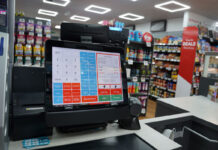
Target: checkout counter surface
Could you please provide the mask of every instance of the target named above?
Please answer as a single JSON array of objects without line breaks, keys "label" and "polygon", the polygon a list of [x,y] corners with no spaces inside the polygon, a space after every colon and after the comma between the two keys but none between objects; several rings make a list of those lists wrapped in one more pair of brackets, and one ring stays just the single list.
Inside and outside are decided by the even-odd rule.
[{"label": "checkout counter surface", "polygon": [[[195,96],[191,97],[172,98],[164,99],[159,99],[159,101],[181,108],[190,112],[185,113],[173,115],[154,118],[150,119],[140,120],[141,129],[136,131],[132,131],[128,130],[120,129],[117,124],[109,124],[105,130],[98,130],[88,131],[77,133],[61,134],[55,131],[53,132],[53,136],[49,137],[50,141],[50,144],[46,146],[32,148],[37,149],[56,146],[63,145],[78,143],[90,141],[97,140],[105,138],[113,137],[130,134],[135,134],[143,140],[145,141],[155,148],[159,150],[168,150],[179,149],[181,146],[175,142],[169,139],[155,130],[146,124],[149,123],[156,122],[170,119],[179,118],[190,116],[195,116],[211,123],[218,125],[218,118],[216,114],[218,109],[218,105],[210,101],[206,98],[201,96]],[[22,150],[22,141],[11,141],[9,146],[9,150]]]}]

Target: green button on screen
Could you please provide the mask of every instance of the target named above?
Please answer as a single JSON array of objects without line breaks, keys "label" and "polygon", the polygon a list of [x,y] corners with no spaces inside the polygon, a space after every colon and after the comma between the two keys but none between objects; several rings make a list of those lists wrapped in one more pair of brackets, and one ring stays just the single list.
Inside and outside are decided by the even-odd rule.
[{"label": "green button on screen", "polygon": [[122,95],[111,95],[111,100],[114,101],[118,101],[122,100]]},{"label": "green button on screen", "polygon": [[110,95],[100,95],[99,97],[99,101],[110,101]]}]

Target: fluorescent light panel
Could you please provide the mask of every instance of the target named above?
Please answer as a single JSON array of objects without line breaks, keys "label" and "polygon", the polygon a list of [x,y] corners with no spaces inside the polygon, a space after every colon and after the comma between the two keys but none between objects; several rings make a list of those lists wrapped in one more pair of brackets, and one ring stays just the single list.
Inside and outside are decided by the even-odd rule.
[{"label": "fluorescent light panel", "polygon": [[128,20],[133,21],[144,19],[144,16],[142,16],[135,14],[130,13],[126,13],[121,15],[118,17],[120,18]]},{"label": "fluorescent light panel", "polygon": [[56,29],[61,29],[61,26],[60,25],[56,25],[55,28]]},{"label": "fluorescent light panel", "polygon": [[38,12],[38,14],[40,14],[54,17],[58,15],[58,12],[54,11],[47,10],[41,9],[39,9]]},{"label": "fluorescent light panel", "polygon": [[100,21],[97,23],[102,25],[103,23],[103,21]]},{"label": "fluorescent light panel", "polygon": [[87,7],[86,6],[85,11],[86,11],[99,14],[105,14],[111,11],[111,9],[109,8],[104,7],[95,5],[91,5]]},{"label": "fluorescent light panel", "polygon": [[70,17],[71,20],[74,20],[86,22],[87,21],[91,19],[88,17],[80,16],[76,15],[72,15],[74,16]]},{"label": "fluorescent light panel", "polygon": [[[157,8],[170,12],[176,12],[186,10],[192,8],[189,6],[175,1],[169,1],[167,2],[155,5],[155,8]],[[175,9],[169,9],[162,6],[171,5],[169,4],[174,4],[180,6],[181,6],[181,8]]]},{"label": "fluorescent light panel", "polygon": [[39,17],[35,17],[35,19],[47,21],[51,21],[51,19]]},{"label": "fluorescent light panel", "polygon": [[43,0],[44,3],[55,5],[65,7],[72,1],[70,0],[52,0],[54,1],[48,0]]}]

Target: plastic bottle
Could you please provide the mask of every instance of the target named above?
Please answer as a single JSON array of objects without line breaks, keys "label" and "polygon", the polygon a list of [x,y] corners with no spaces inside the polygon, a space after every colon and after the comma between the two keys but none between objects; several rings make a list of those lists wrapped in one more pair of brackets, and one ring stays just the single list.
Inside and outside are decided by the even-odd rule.
[{"label": "plastic bottle", "polygon": [[129,57],[130,48],[128,47],[127,46],[126,55],[126,61],[128,61]]}]

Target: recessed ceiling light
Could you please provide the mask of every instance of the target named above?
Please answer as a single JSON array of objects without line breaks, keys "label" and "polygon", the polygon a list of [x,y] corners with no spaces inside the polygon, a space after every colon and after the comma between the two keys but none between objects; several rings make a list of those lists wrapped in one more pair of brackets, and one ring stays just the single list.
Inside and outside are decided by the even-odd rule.
[{"label": "recessed ceiling light", "polygon": [[65,7],[72,1],[70,0],[43,0],[44,3],[46,3],[59,6]]},{"label": "recessed ceiling light", "polygon": [[62,27],[60,25],[56,25],[55,28],[56,29],[60,29]]},{"label": "recessed ceiling light", "polygon": [[103,23],[103,21],[100,21],[97,23],[102,25]]},{"label": "recessed ceiling light", "polygon": [[112,10],[109,8],[103,7],[95,5],[91,5],[87,7],[86,6],[85,11],[86,11],[99,14],[104,14],[109,12]]},{"label": "recessed ceiling light", "polygon": [[[170,12],[176,12],[186,10],[192,8],[189,6],[175,1],[169,1],[167,2],[155,5],[155,8],[157,8]],[[181,8],[172,9],[164,7],[162,6],[172,5],[173,4],[174,5],[181,6]]]},{"label": "recessed ceiling light", "polygon": [[84,22],[90,20],[90,19],[91,18],[82,16],[74,15],[73,16],[69,18],[72,20],[83,21]]},{"label": "recessed ceiling light", "polygon": [[54,11],[47,10],[41,9],[39,9],[38,12],[38,14],[40,14],[54,17],[58,15],[58,12]]},{"label": "recessed ceiling light", "polygon": [[130,0],[133,2],[139,1],[137,0]]},{"label": "recessed ceiling light", "polygon": [[47,21],[51,21],[51,19],[38,17],[35,17],[35,19]]},{"label": "recessed ceiling light", "polygon": [[128,20],[133,21],[144,19],[144,16],[142,16],[130,13],[126,13],[121,15],[118,17],[120,18]]}]

